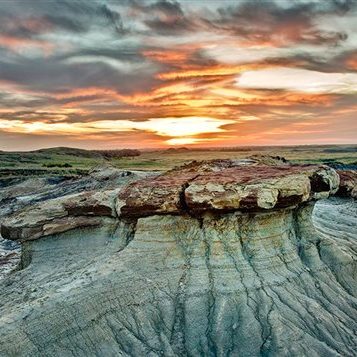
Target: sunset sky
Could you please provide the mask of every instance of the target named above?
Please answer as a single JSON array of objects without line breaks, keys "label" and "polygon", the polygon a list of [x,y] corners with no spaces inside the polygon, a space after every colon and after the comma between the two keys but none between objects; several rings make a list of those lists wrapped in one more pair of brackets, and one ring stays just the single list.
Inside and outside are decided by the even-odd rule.
[{"label": "sunset sky", "polygon": [[357,0],[196,1],[77,0],[0,0],[0,150],[25,150],[57,146],[105,149],[124,148],[149,148],[192,145],[203,146],[279,145],[357,143]]}]

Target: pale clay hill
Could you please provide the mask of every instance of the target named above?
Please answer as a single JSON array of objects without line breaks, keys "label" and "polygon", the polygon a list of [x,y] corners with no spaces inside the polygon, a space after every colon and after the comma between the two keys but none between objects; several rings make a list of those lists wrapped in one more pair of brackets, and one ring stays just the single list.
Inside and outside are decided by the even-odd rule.
[{"label": "pale clay hill", "polygon": [[355,356],[357,346],[356,300],[357,172],[338,172],[326,166],[290,165],[277,158],[257,157],[246,160],[218,160],[192,163],[160,175],[121,171],[109,167],[95,170],[83,178],[54,184],[42,179],[0,189],[1,235],[22,245],[21,261],[17,270],[7,274],[0,282],[0,356]]}]

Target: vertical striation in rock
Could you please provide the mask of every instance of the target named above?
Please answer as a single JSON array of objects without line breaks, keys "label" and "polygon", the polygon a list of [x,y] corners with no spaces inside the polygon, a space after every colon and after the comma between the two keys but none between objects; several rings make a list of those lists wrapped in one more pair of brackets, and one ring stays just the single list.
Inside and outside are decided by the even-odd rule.
[{"label": "vertical striation in rock", "polygon": [[[257,356],[261,355],[354,356],[357,346],[356,329],[356,232],[347,228],[357,224],[356,203],[351,199],[325,200],[339,189],[339,176],[334,170],[323,166],[268,165],[253,161],[248,164],[225,160],[194,163],[159,176],[134,182],[124,188],[104,194],[90,193],[83,202],[80,196],[68,197],[55,203],[47,202],[36,210],[19,212],[3,222],[2,231],[6,238],[23,241],[23,269],[10,275],[0,283],[0,356],[89,356]],[[73,226],[69,223],[78,218],[85,219],[86,224]],[[342,207],[347,201],[352,206],[350,218]],[[55,233],[47,228],[51,221],[57,227]],[[324,198],[314,212],[315,201]],[[337,230],[332,222],[341,223]]]}]

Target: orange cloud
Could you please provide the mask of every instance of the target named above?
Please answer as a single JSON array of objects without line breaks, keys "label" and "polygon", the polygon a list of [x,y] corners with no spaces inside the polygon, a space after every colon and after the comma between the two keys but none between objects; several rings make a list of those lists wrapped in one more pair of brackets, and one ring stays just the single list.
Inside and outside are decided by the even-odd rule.
[{"label": "orange cloud", "polygon": [[[135,131],[140,131],[154,134],[166,138],[170,138],[166,142],[174,145],[185,142],[188,143],[203,142],[207,139],[204,138],[204,134],[221,133],[226,131],[222,126],[236,122],[232,120],[222,120],[206,117],[186,117],[176,118],[172,118],[153,118],[143,121],[117,120],[112,120],[92,121],[88,123],[45,122],[39,120],[35,121],[13,120],[0,119],[0,130],[11,133],[18,133],[42,135],[99,135],[102,133],[119,133]],[[200,135],[202,138],[196,138]]]},{"label": "orange cloud", "polygon": [[347,59],[346,63],[347,67],[353,70],[357,70],[357,54],[356,54],[352,56],[348,59]]},{"label": "orange cloud", "polygon": [[223,65],[219,65],[208,67],[198,68],[189,70],[173,71],[159,74],[156,76],[160,79],[168,80],[173,79],[178,79],[195,77],[214,76],[222,76],[237,75],[248,69],[253,69],[261,66],[257,64],[248,64],[250,65],[227,66]]},{"label": "orange cloud", "polygon": [[16,52],[21,50],[21,49],[33,47],[42,50],[46,55],[50,54],[53,50],[55,45],[47,41],[31,39],[26,39],[13,36],[5,35],[1,35],[0,33],[0,46],[8,48]]},{"label": "orange cloud", "polygon": [[168,50],[164,51],[160,50],[153,50],[149,51],[143,51],[143,55],[148,58],[162,63],[173,64],[186,63],[184,62],[188,60],[190,54],[185,51],[172,51]]}]

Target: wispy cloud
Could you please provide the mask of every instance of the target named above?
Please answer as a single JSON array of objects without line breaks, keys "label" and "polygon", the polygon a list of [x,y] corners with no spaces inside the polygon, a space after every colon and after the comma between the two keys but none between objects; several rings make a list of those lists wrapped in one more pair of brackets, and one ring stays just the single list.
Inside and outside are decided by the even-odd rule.
[{"label": "wispy cloud", "polygon": [[259,89],[277,89],[295,91],[299,91],[309,93],[340,93],[353,94],[357,93],[357,73],[326,73],[302,69],[278,67],[276,68],[253,71],[245,71],[237,80],[237,86],[242,88]]},{"label": "wispy cloud", "polygon": [[226,131],[223,126],[236,122],[232,120],[222,120],[204,117],[182,117],[180,118],[153,118],[143,121],[117,120],[111,120],[93,121],[86,123],[81,122],[71,123],[52,121],[35,121],[13,120],[0,119],[0,130],[13,133],[23,133],[41,135],[50,135],[54,134],[71,135],[99,134],[106,133],[119,133],[137,130],[154,134],[166,138],[170,138],[166,141],[170,144],[174,144],[186,142],[191,143],[199,142],[205,139],[195,138],[204,134],[221,133]]},{"label": "wispy cloud", "polygon": [[[344,129],[354,125],[357,78],[357,3],[351,0],[289,1],[219,1],[215,2],[162,0],[102,1],[69,0],[47,1],[29,0],[25,2],[8,1],[2,2],[0,18],[0,149],[30,147],[31,139],[37,137],[33,145],[42,145],[50,142],[54,145],[118,146],[207,145],[230,145],[271,143],[273,139],[283,143],[289,135],[302,143],[335,139],[335,142],[356,141],[356,131]],[[320,123],[325,129],[316,129],[313,123]],[[337,116],[344,125],[334,125]]]}]

